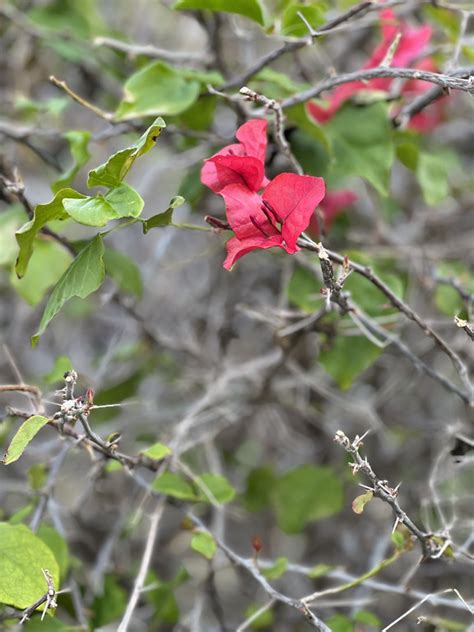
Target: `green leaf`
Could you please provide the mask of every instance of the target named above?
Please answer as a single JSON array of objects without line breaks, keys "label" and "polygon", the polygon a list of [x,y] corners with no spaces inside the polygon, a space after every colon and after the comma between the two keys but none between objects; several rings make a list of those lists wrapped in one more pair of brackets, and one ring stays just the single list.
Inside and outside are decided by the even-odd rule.
[{"label": "green leaf", "polygon": [[[434,299],[437,309],[447,316],[452,317],[458,314],[466,307],[458,291],[453,287],[447,284],[443,284],[437,283],[434,295]],[[470,272],[469,268],[462,262],[458,261],[451,261],[447,262],[440,262],[436,267],[436,273],[441,277],[448,279],[452,279],[453,283],[458,283],[467,293],[474,293],[474,277]]]},{"label": "green leaf", "polygon": [[60,580],[63,581],[66,577],[69,567],[70,561],[69,556],[68,545],[64,539],[55,529],[50,526],[45,524],[41,524],[37,533],[38,537],[44,542],[53,553],[57,562],[59,570]]},{"label": "green leaf", "polygon": [[362,623],[367,625],[377,627],[375,628],[380,629],[382,625],[382,621],[375,615],[371,612],[363,610],[356,612],[353,618],[354,621]]},{"label": "green leaf", "polygon": [[306,108],[303,103],[290,107],[284,112],[289,121],[294,122],[305,136],[319,145],[324,151],[329,159],[332,155],[332,150],[331,139],[326,133],[324,127],[309,119]]},{"label": "green leaf", "polygon": [[424,200],[429,205],[435,205],[443,201],[449,195],[449,187],[448,178],[450,166],[443,154],[439,155],[428,153],[420,153],[417,168],[417,178],[423,193]]},{"label": "green leaf", "polygon": [[317,564],[307,572],[308,577],[313,578],[317,578],[322,577],[326,575],[331,571],[333,567],[329,565],[325,564]]},{"label": "green leaf", "polygon": [[91,137],[91,133],[87,131],[75,130],[65,132],[64,137],[69,141],[70,149],[73,159],[73,163],[58,179],[53,182],[52,187],[53,193],[56,193],[61,189],[67,186],[71,183],[82,166],[88,161],[91,156],[88,150],[88,144]]},{"label": "green leaf", "polygon": [[210,533],[202,531],[197,531],[193,536],[191,541],[191,545],[192,549],[204,556],[207,559],[212,559],[217,549],[216,543],[213,537]]},{"label": "green leaf", "polygon": [[286,533],[292,534],[301,532],[307,523],[313,521],[328,517],[340,511],[343,505],[343,494],[342,483],[331,468],[308,465],[303,465],[286,472],[276,483],[272,499],[279,527]]},{"label": "green leaf", "polygon": [[102,594],[96,596],[92,605],[93,617],[92,616],[93,625],[93,629],[97,629],[112,623],[120,618],[125,610],[127,601],[127,593],[124,588],[120,585],[116,577],[111,575],[105,575]]},{"label": "green leaf", "polygon": [[401,551],[405,550],[406,542],[404,535],[399,531],[394,531],[391,535],[391,540],[397,550]]},{"label": "green leaf", "polygon": [[91,188],[95,186],[115,187],[120,185],[137,159],[149,151],[154,147],[162,129],[166,127],[164,120],[159,116],[144,133],[137,142],[126,148],[115,153],[104,163],[95,169],[89,172],[87,186]]},{"label": "green leaf", "polygon": [[[224,504],[232,501],[236,493],[235,489],[229,483],[226,478],[220,475],[210,473],[206,473],[198,477],[198,478],[209,491],[218,503]],[[200,489],[199,494],[201,500],[208,501],[209,500],[205,493]]]},{"label": "green leaf", "polygon": [[143,285],[139,267],[129,257],[122,253],[115,250],[106,249],[104,256],[105,269],[107,274],[112,278],[121,290],[133,294],[138,298],[142,297],[143,289]]},{"label": "green leaf", "polygon": [[41,621],[41,618],[38,616],[26,622],[26,623],[22,629],[25,632],[46,632],[46,625],[47,627],[47,632],[71,632],[71,626],[67,625],[55,617],[48,617],[47,621]]},{"label": "green leaf", "polygon": [[11,525],[7,523],[0,523],[0,538],[2,554],[0,558],[0,602],[22,609],[31,605],[41,597],[47,590],[47,585],[41,569],[47,569],[53,578],[55,588],[59,589],[59,569],[55,558],[49,547],[45,545],[43,541],[24,525]]},{"label": "green leaf", "polygon": [[24,421],[14,436],[2,460],[3,464],[7,465],[12,463],[19,459],[27,446],[41,429],[45,425],[48,423],[48,418],[39,415],[35,415]]},{"label": "green leaf", "polygon": [[98,233],[81,251],[63,275],[53,290],[44,311],[38,330],[32,338],[33,347],[44,332],[51,321],[57,314],[68,300],[75,296],[83,299],[99,288],[103,281],[105,274],[105,269],[103,260],[104,248],[102,237]]},{"label": "green leaf", "polygon": [[159,579],[154,572],[150,571],[147,576],[146,584],[159,585],[155,589],[144,592],[143,596],[146,601],[153,606],[154,610],[153,622],[156,626],[160,623],[176,624],[179,620],[179,607],[173,591],[189,579],[189,573],[182,567],[171,581],[164,582]]},{"label": "green leaf", "polygon": [[87,197],[72,189],[67,188],[60,191],[55,195],[52,201],[46,204],[40,204],[36,206],[33,219],[28,222],[19,229],[16,233],[16,237],[20,250],[15,269],[17,275],[21,278],[25,273],[30,259],[33,252],[33,242],[38,232],[49,222],[53,220],[63,220],[69,218],[63,207],[63,199],[67,198],[72,199],[83,199]]},{"label": "green leaf", "polygon": [[173,453],[172,452],[171,449],[167,446],[159,442],[154,444],[148,448],[140,452],[140,454],[154,460],[160,460]]},{"label": "green leaf", "polygon": [[362,514],[364,510],[365,506],[373,497],[373,492],[367,490],[367,492],[358,496],[353,500],[352,505],[352,510],[357,514]]},{"label": "green leaf", "polygon": [[396,154],[398,159],[404,166],[413,171],[416,171],[418,164],[420,152],[418,146],[413,142],[404,141],[396,145]]},{"label": "green leaf", "polygon": [[38,491],[42,488],[46,481],[47,477],[47,471],[45,463],[35,463],[29,468],[28,473],[28,479],[32,490]]},{"label": "green leaf", "polygon": [[88,226],[101,227],[106,225],[109,221],[126,217],[138,217],[143,209],[144,202],[140,195],[129,185],[123,183],[112,189],[104,196],[100,194],[94,197],[88,197],[81,199],[64,199],[63,204],[64,208],[71,218],[77,222]]},{"label": "green leaf", "polygon": [[36,504],[34,502],[30,502],[30,503],[22,507],[10,516],[8,523],[13,525],[20,524],[26,521],[26,519],[32,512],[35,508]]},{"label": "green leaf", "polygon": [[341,389],[346,390],[351,386],[355,378],[359,376],[364,371],[375,362],[382,352],[382,349],[375,345],[363,336],[352,336],[348,337],[338,336],[331,343],[331,347],[321,351],[319,361],[325,370],[335,381]]},{"label": "green leaf", "polygon": [[191,106],[187,110],[177,117],[176,121],[179,126],[198,131],[207,131],[210,127],[215,117],[215,113],[217,102],[217,98],[208,94],[206,94],[200,98]]},{"label": "green leaf", "polygon": [[325,130],[332,142],[335,156],[334,162],[330,173],[332,181],[337,181],[346,177],[356,175],[365,178],[382,196],[387,196],[389,192],[390,175],[395,154],[391,128],[387,110],[387,103],[377,103],[364,107],[355,107],[349,104],[343,106],[325,126]]},{"label": "green leaf", "polygon": [[37,305],[43,298],[48,289],[56,284],[70,264],[72,257],[70,253],[59,243],[49,238],[36,238],[33,245],[34,249],[30,260],[30,264],[22,278],[18,278],[12,269],[10,277],[11,284],[22,298],[32,306]]},{"label": "green leaf", "polygon": [[269,567],[262,570],[262,574],[269,580],[275,580],[282,576],[286,572],[288,565],[288,559],[285,557],[279,557],[272,566]]},{"label": "green leaf", "polygon": [[142,220],[143,233],[146,234],[148,233],[150,229],[157,227],[164,227],[170,225],[172,222],[173,217],[174,209],[182,205],[185,201],[184,197],[179,195],[172,198],[170,202],[169,206],[167,210],[161,213],[155,215],[145,220]]},{"label": "green leaf", "polygon": [[262,466],[253,469],[249,474],[246,481],[245,502],[246,508],[252,512],[258,511],[266,507],[270,502],[272,489],[275,483],[276,477],[271,466]]},{"label": "green leaf", "polygon": [[183,500],[197,501],[197,496],[191,485],[180,475],[169,472],[165,472],[155,480],[152,486],[154,490],[173,497]]},{"label": "green leaf", "polygon": [[292,276],[288,285],[288,298],[294,305],[306,312],[312,313],[321,306],[323,300],[319,290],[319,285],[314,275],[308,270],[301,267],[297,267]]},{"label": "green leaf", "polygon": [[9,265],[15,261],[18,251],[18,247],[15,238],[15,233],[20,226],[24,223],[27,216],[24,210],[19,205],[13,205],[3,210],[0,214],[0,266]]},{"label": "green leaf", "polygon": [[315,30],[325,22],[326,9],[327,9],[326,3],[321,1],[314,1],[309,4],[304,4],[299,0],[295,0],[287,6],[282,15],[281,20],[281,35],[287,37],[300,37],[307,36],[309,33],[307,26],[299,16],[298,13],[302,14],[313,29]]},{"label": "green leaf", "polygon": [[46,374],[43,377],[46,383],[50,385],[58,382],[63,380],[65,373],[73,368],[71,360],[66,356],[57,356],[54,365],[51,370]]},{"label": "green leaf", "polygon": [[[279,100],[309,88],[311,84],[295,81],[285,73],[277,71],[271,68],[266,67],[251,79],[251,86],[255,86],[262,93],[271,98]],[[284,113],[290,121],[292,119],[290,113],[294,111],[305,110],[304,105],[299,105],[288,108]]]},{"label": "green leaf", "polygon": [[343,615],[335,614],[327,619],[326,623],[332,632],[354,632],[354,626],[350,619]]},{"label": "green leaf", "polygon": [[245,16],[263,26],[265,23],[265,15],[264,8],[259,0],[239,0],[237,3],[229,0],[178,0],[173,6],[174,10],[194,9],[233,13]]},{"label": "green leaf", "polygon": [[[271,608],[264,611],[255,619],[254,619],[250,625],[251,629],[255,630],[259,630],[263,629],[268,628],[273,625],[274,621],[274,614]],[[259,610],[260,610],[261,606],[255,605],[250,605],[245,612],[245,619],[249,618]]]},{"label": "green leaf", "polygon": [[198,99],[201,87],[200,82],[196,80],[191,80],[183,75],[180,71],[160,61],[155,61],[140,69],[129,78],[124,85],[124,97],[118,107],[116,114],[116,120],[126,120],[138,117],[157,115],[176,115],[185,111]]}]

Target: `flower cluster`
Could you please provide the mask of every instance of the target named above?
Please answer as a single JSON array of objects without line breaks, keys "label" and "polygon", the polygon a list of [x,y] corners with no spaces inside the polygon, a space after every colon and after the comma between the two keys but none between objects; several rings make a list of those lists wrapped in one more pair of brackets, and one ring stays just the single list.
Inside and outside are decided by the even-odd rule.
[{"label": "flower cluster", "polygon": [[[362,69],[371,69],[380,66],[384,61],[389,53],[391,47],[396,43],[396,49],[390,64],[395,67],[405,67],[415,64],[414,68],[422,70],[435,71],[436,67],[432,58],[419,59],[425,52],[432,35],[432,30],[427,24],[417,28],[410,27],[407,23],[397,20],[392,10],[386,9],[380,13],[382,40],[364,65]],[[394,80],[390,78],[378,78],[367,81],[355,81],[344,84],[334,89],[327,103],[319,104],[311,101],[307,106],[309,115],[319,123],[324,123],[331,119],[342,105],[357,93],[370,91],[389,92]],[[438,100],[431,107],[416,115],[410,120],[410,127],[421,132],[430,132],[442,119],[442,105]],[[429,83],[419,80],[409,80],[403,84],[402,91],[403,96],[414,96],[423,92],[430,88]],[[398,43],[394,42],[399,34],[400,38]]]},{"label": "flower cluster", "polygon": [[264,166],[267,142],[267,121],[254,119],[241,126],[235,134],[239,143],[228,145],[206,161],[201,172],[201,181],[213,191],[222,196],[225,202],[227,221],[235,235],[226,244],[227,254],[223,267],[230,269],[239,258],[254,250],[278,247],[291,254],[298,251],[297,241],[302,232],[307,228],[313,216],[315,208],[321,203],[325,194],[325,186],[323,178],[283,172],[270,181],[265,177]]}]

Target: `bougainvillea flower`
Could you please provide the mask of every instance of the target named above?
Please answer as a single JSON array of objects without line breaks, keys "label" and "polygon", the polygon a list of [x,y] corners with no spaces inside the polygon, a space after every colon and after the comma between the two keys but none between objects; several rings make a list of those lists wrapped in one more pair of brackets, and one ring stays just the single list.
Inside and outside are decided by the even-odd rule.
[{"label": "bougainvillea flower", "polygon": [[[401,36],[390,65],[394,67],[407,67],[422,55],[430,40],[432,33],[431,29],[427,24],[418,28],[413,28],[404,22],[397,20],[392,10],[386,9],[380,13],[382,36],[382,41],[375,49],[369,59],[362,68],[367,69],[375,68],[381,65],[398,34]],[[344,84],[334,89],[327,104],[308,103],[308,112],[318,123],[323,123],[329,120],[348,99],[358,92],[377,91],[388,91],[393,82],[392,78],[379,78],[366,81],[355,81]],[[425,86],[421,89],[426,89],[426,82],[419,82]]]},{"label": "bougainvillea flower", "polygon": [[264,167],[267,142],[267,121],[262,119],[252,119],[241,126],[236,133],[236,137],[240,142],[226,146],[206,161],[201,171],[201,182],[216,193],[220,193],[223,188],[232,184],[241,184],[246,186],[252,191],[258,191],[268,183],[264,173]]},{"label": "bougainvillea flower", "polygon": [[[343,190],[326,192],[324,199],[321,203],[318,210],[323,223],[324,234],[328,232],[332,224],[338,216],[342,214],[348,206],[352,204],[358,199],[356,194],[349,190]],[[308,228],[308,233],[313,236],[319,236],[320,232],[319,220],[314,214]]]},{"label": "bougainvillea flower", "polygon": [[297,240],[303,231],[308,227],[315,208],[324,199],[325,189],[324,179],[317,177],[283,173],[275,177],[266,187],[261,196],[241,183],[230,184],[220,191],[220,195],[225,199],[227,220],[236,235],[227,242],[227,256],[223,266],[229,270],[239,258],[256,249],[279,247],[292,254],[299,250]]}]

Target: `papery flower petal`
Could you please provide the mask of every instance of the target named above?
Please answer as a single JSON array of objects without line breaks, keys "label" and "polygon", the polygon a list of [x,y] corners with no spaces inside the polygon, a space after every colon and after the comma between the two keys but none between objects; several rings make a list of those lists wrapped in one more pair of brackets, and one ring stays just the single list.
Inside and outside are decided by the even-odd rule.
[{"label": "papery flower petal", "polygon": [[265,159],[267,144],[267,129],[268,125],[267,120],[261,119],[252,119],[240,126],[236,133],[236,137],[244,147],[245,154],[259,159],[263,163],[265,163]]},{"label": "papery flower petal", "polygon": [[206,165],[210,163],[214,165],[215,171],[209,169],[205,174],[207,181],[205,184],[215,192],[218,193],[225,187],[232,184],[242,184],[248,187],[252,191],[258,191],[262,186],[264,175],[264,166],[262,162],[256,158],[248,156],[224,155],[218,155],[207,160]]},{"label": "papery flower petal", "polygon": [[201,182],[213,191],[218,193],[220,189],[220,182],[217,175],[217,169],[215,165],[210,159],[220,156],[236,155],[241,156],[245,155],[245,151],[243,145],[239,143],[234,143],[236,144],[227,145],[209,159],[205,161],[201,171]]},{"label": "papery flower petal", "polygon": [[[425,50],[432,36],[432,29],[427,25],[419,27],[411,27],[405,23],[398,20],[392,10],[384,9],[380,15],[382,30],[382,40],[361,69],[368,69],[375,68],[381,65],[398,33],[400,33],[401,37],[390,65],[394,67],[407,67],[417,59]],[[319,123],[324,123],[331,119],[344,102],[360,91],[389,91],[393,78],[377,78],[366,82],[358,81],[351,82],[337,87],[332,91],[327,108],[311,101],[307,105],[308,114]]]},{"label": "papery flower petal", "polygon": [[227,256],[223,265],[229,271],[235,263],[242,257],[252,251],[258,249],[266,249],[274,247],[279,247],[284,248],[283,243],[283,239],[281,235],[276,235],[269,238],[262,236],[249,237],[241,240],[236,237],[229,239],[226,244]]},{"label": "papery flower petal", "polygon": [[281,219],[281,228],[282,236],[286,244],[286,250],[291,253],[297,250],[296,242],[300,235],[308,226],[314,211],[325,196],[325,184],[323,178],[287,173],[282,173],[275,177],[265,189],[263,195],[263,200],[267,201]]},{"label": "papery flower petal", "polygon": [[231,184],[223,189],[220,194],[224,199],[226,206],[226,212],[227,220],[235,234],[240,239],[244,239],[248,237],[264,237],[272,236],[279,234],[275,227],[271,225],[262,210],[262,197],[241,184]]}]

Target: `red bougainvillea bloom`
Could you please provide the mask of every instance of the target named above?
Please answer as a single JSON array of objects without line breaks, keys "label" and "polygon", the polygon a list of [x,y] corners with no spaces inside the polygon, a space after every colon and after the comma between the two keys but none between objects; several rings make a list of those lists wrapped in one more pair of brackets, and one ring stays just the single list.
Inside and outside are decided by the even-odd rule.
[{"label": "red bougainvillea bloom", "polygon": [[223,267],[230,269],[239,258],[256,249],[279,247],[292,254],[299,250],[296,242],[301,233],[308,227],[315,208],[323,199],[325,192],[325,186],[323,178],[286,173],[282,173],[275,177],[266,187],[261,196],[242,183],[230,184],[221,190],[220,195],[225,199],[227,220],[235,234],[226,244],[227,254]]},{"label": "red bougainvillea bloom", "polygon": [[[340,190],[327,192],[319,207],[319,211],[322,218],[325,234],[329,231],[330,227],[337,217],[343,213],[347,206],[351,205],[358,199],[356,194],[349,190]],[[308,234],[314,236],[319,236],[320,232],[320,227],[317,217],[313,215],[308,228]]]},{"label": "red bougainvillea bloom", "polygon": [[[382,34],[382,41],[373,52],[369,60],[364,64],[363,69],[370,69],[380,66],[399,32],[401,36],[390,66],[397,67],[407,67],[422,55],[430,40],[432,33],[431,27],[425,25],[418,28],[413,28],[397,19],[391,9],[385,9],[380,14]],[[327,104],[319,105],[313,102],[308,103],[308,112],[318,123],[323,123],[329,120],[347,100],[359,91],[388,91],[393,81],[391,78],[378,78],[367,81],[354,81],[335,88]],[[419,81],[416,85],[416,92],[421,92],[431,87],[425,82]],[[413,82],[410,91],[414,88]]]},{"label": "red bougainvillea bloom", "polygon": [[228,145],[206,161],[201,171],[201,181],[213,191],[219,194],[224,187],[233,184],[243,184],[252,191],[258,191],[269,182],[264,176],[264,167],[267,142],[267,121],[260,119],[252,119],[241,126],[235,134],[240,143]]}]

